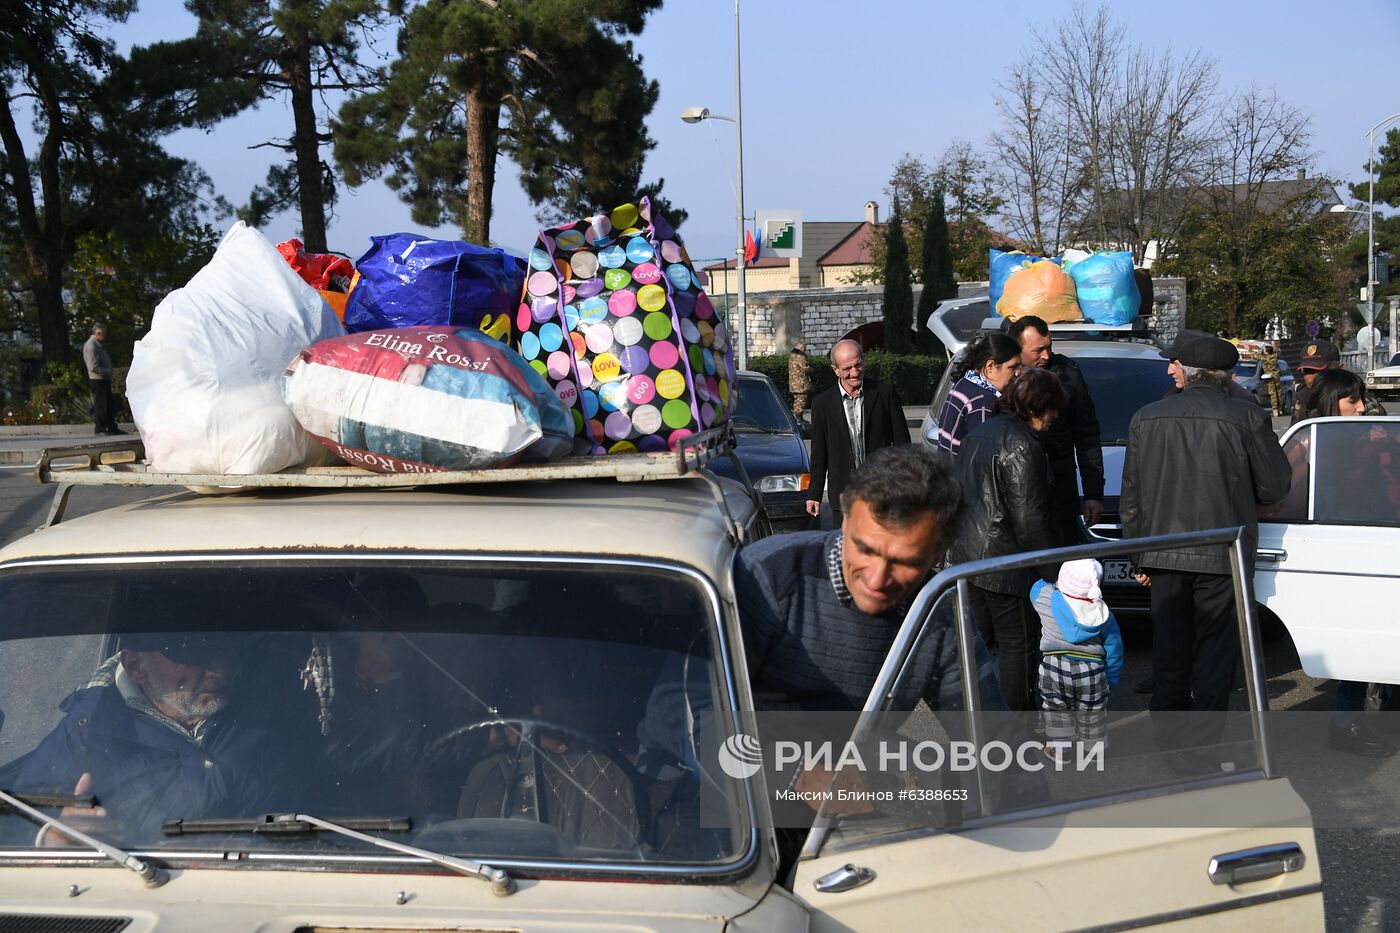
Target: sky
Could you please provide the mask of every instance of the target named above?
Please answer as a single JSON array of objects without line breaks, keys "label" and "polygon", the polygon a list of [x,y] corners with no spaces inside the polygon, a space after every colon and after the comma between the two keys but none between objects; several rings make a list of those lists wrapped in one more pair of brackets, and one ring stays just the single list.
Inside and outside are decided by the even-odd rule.
[{"label": "sky", "polygon": [[[960,137],[980,146],[998,126],[993,94],[1031,40],[1032,32],[1071,11],[1071,0],[1006,0],[991,4],[919,0],[741,0],[744,203],[750,218],[755,209],[801,210],[808,221],[860,220],[872,198],[888,214],[885,186],[895,161],[908,152],[933,163],[951,141]],[[1175,0],[1171,3],[1111,5],[1129,40],[1155,48],[1198,49],[1217,60],[1222,92],[1267,87],[1312,117],[1313,145],[1322,174],[1363,181],[1369,127],[1400,110],[1393,50],[1400,46],[1400,0],[1335,0],[1325,5],[1289,0]],[[737,238],[735,183],[735,124],[715,120],[685,125],[678,115],[692,105],[730,116],[735,114],[735,4],[725,0],[669,0],[635,41],[648,75],[659,82],[660,96],[647,128],[657,147],[648,155],[644,179],[665,178],[665,196],[690,212],[681,232],[694,259],[732,255]],[[224,197],[239,203],[262,180],[275,152],[248,147],[291,132],[289,103],[274,101],[206,132],[190,130],[168,138],[168,151],[200,163]],[[369,247],[369,236],[404,230],[451,238],[461,236],[454,227],[424,228],[381,182],[344,189],[329,231],[330,248],[356,258]],[[540,225],[508,159],[498,163],[492,230],[493,243],[518,254],[528,252]],[[136,14],[114,34],[121,45],[189,35],[194,23],[178,0],[144,0]],[[275,242],[297,234],[297,217],[283,213],[263,229]],[[1357,37],[1374,51],[1366,56]]]}]

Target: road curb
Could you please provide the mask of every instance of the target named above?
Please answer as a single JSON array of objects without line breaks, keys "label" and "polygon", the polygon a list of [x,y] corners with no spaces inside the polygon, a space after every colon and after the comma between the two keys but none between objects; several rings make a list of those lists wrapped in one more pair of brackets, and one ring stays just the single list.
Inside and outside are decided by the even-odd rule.
[{"label": "road curb", "polygon": [[31,465],[37,462],[40,452],[36,450],[0,450],[0,465]]}]

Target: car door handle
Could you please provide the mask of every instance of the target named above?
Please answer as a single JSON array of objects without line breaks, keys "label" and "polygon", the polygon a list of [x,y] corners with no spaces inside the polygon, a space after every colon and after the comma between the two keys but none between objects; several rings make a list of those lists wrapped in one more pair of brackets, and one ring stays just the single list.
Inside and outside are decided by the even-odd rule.
[{"label": "car door handle", "polygon": [[1256,550],[1256,561],[1267,563],[1283,563],[1287,558],[1287,551],[1281,548],[1267,548],[1261,547]]},{"label": "car door handle", "polygon": [[1306,860],[1300,846],[1296,842],[1256,848],[1218,855],[1211,859],[1208,868],[1208,876],[1214,885],[1237,884],[1261,880],[1282,874],[1301,870]]},{"label": "car door handle", "polygon": [[876,876],[875,872],[869,868],[852,864],[847,864],[819,878],[814,881],[814,886],[817,891],[823,893],[839,893],[859,887],[873,881]]}]

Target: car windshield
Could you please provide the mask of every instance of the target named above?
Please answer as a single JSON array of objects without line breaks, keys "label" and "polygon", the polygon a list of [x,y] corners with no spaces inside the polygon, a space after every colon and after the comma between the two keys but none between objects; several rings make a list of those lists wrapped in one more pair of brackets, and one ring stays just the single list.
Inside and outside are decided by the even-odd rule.
[{"label": "car windshield", "polygon": [[1165,361],[1150,359],[1076,355],[1074,360],[1081,370],[1093,399],[1100,427],[1100,435],[1104,445],[1126,445],[1131,418],[1143,406],[1166,396],[1174,387],[1167,373]]},{"label": "car windshield", "polygon": [[[727,686],[714,661],[718,640],[711,590],[690,573],[643,565],[513,561],[366,561],[352,566],[322,562],[114,564],[18,568],[0,576],[0,786],[18,794],[91,794],[102,812],[64,810],[60,818],[104,841],[129,849],[266,850],[382,856],[382,851],[332,833],[277,836],[238,829],[215,833],[198,821],[303,812],[330,821],[395,820],[383,838],[469,858],[638,865],[731,863],[746,846],[747,808],[699,812],[700,771],[689,724],[700,710],[728,709]],[[35,845],[36,827],[12,812],[0,812],[0,849]],[[51,829],[41,844],[62,845],[67,837]],[[730,781],[722,774],[702,774],[712,786]]]},{"label": "car windshield", "polygon": [[793,431],[788,414],[774,390],[765,379],[741,378],[737,406],[731,420],[739,430],[747,426],[775,432],[789,433]]},{"label": "car windshield", "polygon": [[1254,377],[1257,373],[1259,363],[1251,361],[1241,361],[1235,367],[1235,372],[1239,377],[1244,378]]}]

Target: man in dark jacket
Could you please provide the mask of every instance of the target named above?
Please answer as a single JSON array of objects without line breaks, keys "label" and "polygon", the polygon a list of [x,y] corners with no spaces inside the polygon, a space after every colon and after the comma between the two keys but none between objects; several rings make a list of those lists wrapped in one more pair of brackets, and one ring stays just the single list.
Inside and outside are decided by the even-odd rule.
[{"label": "man in dark jacket", "polygon": [[163,819],[251,815],[267,810],[268,783],[259,776],[271,752],[267,734],[242,725],[225,709],[240,668],[235,645],[217,636],[179,635],[128,637],[120,653],[101,667],[89,685],[70,695],[63,703],[64,718],[33,752],[15,779],[15,789],[32,792],[94,794],[104,811],[100,818],[118,820],[133,837],[150,842]]},{"label": "man in dark jacket", "polygon": [[[1040,317],[1026,315],[1012,323],[1007,333],[1021,344],[1023,366],[1044,368],[1058,376],[1069,401],[1049,428],[1037,436],[1049,459],[1051,490],[1051,526],[1057,545],[1064,546],[1082,543],[1077,520],[1082,516],[1086,525],[1092,526],[1100,519],[1103,510],[1104,468],[1099,425],[1093,401],[1079,367],[1067,357],[1053,353],[1049,327]],[[1082,479],[1083,495],[1081,500],[1076,474],[1076,461],[1078,479]]]},{"label": "man in dark jacket", "polygon": [[910,443],[910,436],[901,403],[891,386],[865,376],[862,349],[855,340],[841,340],[832,348],[831,359],[839,384],[815,396],[812,406],[810,483],[806,506],[809,514],[818,517],[824,490],[829,500],[834,527],[842,522],[842,494],[851,475],[870,454],[883,447]]},{"label": "man in dark jacket", "polygon": [[[1231,398],[1224,391],[1239,353],[1229,342],[1203,332],[1185,330],[1163,354],[1172,377],[1186,385],[1181,392],[1144,407],[1133,417],[1125,456],[1121,504],[1124,536],[1129,538],[1244,525],[1242,545],[1250,573],[1258,538],[1256,505],[1281,501],[1290,486],[1290,467],[1271,428],[1269,414],[1256,404]],[[1153,633],[1153,711],[1226,710],[1240,656],[1229,551],[1225,545],[1209,545],[1135,555],[1139,584],[1150,586]],[[1202,723],[1194,742],[1180,731],[1180,722],[1164,739],[1181,745],[1213,740],[1219,733],[1217,723]]]}]

